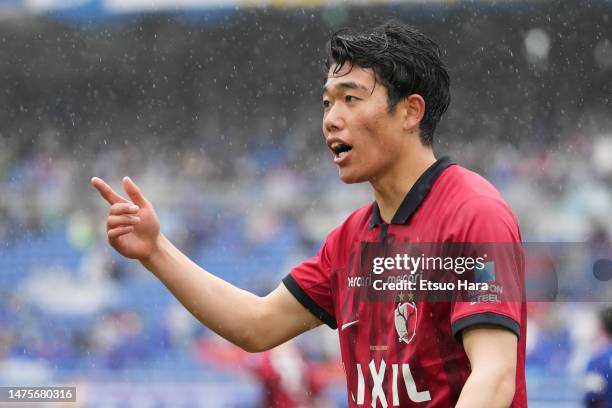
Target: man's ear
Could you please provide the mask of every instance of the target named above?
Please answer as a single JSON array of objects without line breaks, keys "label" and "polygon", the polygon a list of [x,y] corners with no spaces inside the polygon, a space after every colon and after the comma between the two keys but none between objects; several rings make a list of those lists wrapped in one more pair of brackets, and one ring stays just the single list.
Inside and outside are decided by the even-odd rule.
[{"label": "man's ear", "polygon": [[412,94],[404,98],[401,102],[405,114],[404,117],[404,130],[413,130],[416,128],[418,128],[424,116],[426,107],[425,102],[422,96],[418,94]]}]

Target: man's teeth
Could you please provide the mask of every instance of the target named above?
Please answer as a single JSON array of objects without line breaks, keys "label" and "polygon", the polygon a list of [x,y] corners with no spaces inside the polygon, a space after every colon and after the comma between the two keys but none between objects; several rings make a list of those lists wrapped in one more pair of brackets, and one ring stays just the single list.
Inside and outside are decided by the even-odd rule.
[{"label": "man's teeth", "polygon": [[329,146],[336,156],[338,156],[342,153],[344,153],[351,150],[353,148],[352,147],[341,142],[336,142]]},{"label": "man's teeth", "polygon": [[343,151],[339,153],[338,156],[340,158],[344,157],[348,152],[349,151]]}]

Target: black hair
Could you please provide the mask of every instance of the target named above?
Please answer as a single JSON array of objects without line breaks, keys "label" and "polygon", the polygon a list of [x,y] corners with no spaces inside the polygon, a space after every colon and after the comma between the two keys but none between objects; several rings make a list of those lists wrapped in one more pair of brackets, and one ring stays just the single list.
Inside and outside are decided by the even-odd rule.
[{"label": "black hair", "polygon": [[600,311],[599,316],[602,326],[604,330],[609,337],[612,337],[612,307],[608,307]]},{"label": "black hair", "polygon": [[414,28],[399,22],[391,20],[381,25],[360,31],[349,29],[342,29],[334,33],[326,45],[327,55],[326,65],[327,71],[335,64],[334,74],[338,73],[346,63],[355,66],[373,69],[376,80],[381,82],[387,90],[389,111],[393,112],[399,101],[412,94],[419,94],[425,100],[425,113],[420,125],[422,143],[432,145],[435,129],[441,117],[450,104],[450,78],[440,57],[440,48],[435,42]]}]

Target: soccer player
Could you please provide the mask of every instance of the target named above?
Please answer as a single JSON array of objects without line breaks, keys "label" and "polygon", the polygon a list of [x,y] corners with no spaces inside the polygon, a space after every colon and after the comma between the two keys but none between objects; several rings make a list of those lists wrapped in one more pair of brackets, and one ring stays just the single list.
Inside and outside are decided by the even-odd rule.
[{"label": "soccer player", "polygon": [[[155,210],[131,178],[122,179],[129,200],[116,193],[102,180],[94,177],[91,182],[111,205],[107,223],[109,244],[126,257],[137,259],[167,287],[197,319],[226,339],[250,352],[266,351],[322,323],[338,330],[350,407],[527,407],[524,371],[526,309],[522,302],[449,302],[407,301],[373,302],[356,295],[357,286],[350,283],[369,243],[408,242],[521,242],[517,220],[496,189],[483,178],[445,158],[435,159],[433,151],[434,129],[450,103],[448,74],[441,61],[439,47],[430,39],[411,27],[392,21],[368,30],[335,32],[328,43],[327,75],[322,95],[323,109],[322,131],[342,180],[347,183],[370,182],[375,201],[354,211],[339,227],[331,231],[317,255],[294,268],[272,293],[262,298],[231,285],[194,264],[161,233]],[[517,282],[522,272],[516,264]]]},{"label": "soccer player", "polygon": [[605,345],[602,350],[593,357],[589,362],[587,366],[587,372],[585,379],[586,393],[584,399],[584,406],[588,408],[601,408],[612,407],[612,388],[611,384],[612,374],[612,307],[608,307],[600,312],[599,318],[602,332],[605,337],[606,341]]}]

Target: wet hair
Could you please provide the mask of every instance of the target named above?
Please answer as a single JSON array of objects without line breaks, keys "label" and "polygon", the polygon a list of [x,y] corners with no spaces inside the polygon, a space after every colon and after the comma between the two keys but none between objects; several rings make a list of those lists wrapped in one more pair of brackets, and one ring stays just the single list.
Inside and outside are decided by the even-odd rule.
[{"label": "wet hair", "polygon": [[608,336],[612,338],[612,306],[610,306],[600,311],[599,316],[602,326],[605,332]]},{"label": "wet hair", "polygon": [[327,55],[326,66],[328,72],[331,66],[336,65],[332,73],[337,74],[345,64],[373,69],[376,81],[381,83],[387,89],[389,111],[392,112],[400,101],[412,94],[419,94],[425,100],[425,113],[420,125],[422,143],[431,146],[436,126],[450,103],[450,79],[445,67],[440,58],[440,48],[434,41],[410,26],[392,20],[380,25],[360,31],[349,29],[342,29],[334,33],[326,46]]}]

